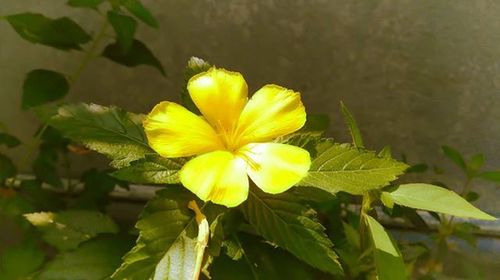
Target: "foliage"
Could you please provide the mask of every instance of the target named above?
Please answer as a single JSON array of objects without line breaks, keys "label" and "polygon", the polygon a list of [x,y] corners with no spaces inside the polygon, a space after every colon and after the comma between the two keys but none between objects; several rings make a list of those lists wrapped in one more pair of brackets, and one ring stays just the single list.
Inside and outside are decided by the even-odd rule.
[{"label": "foliage", "polygon": [[[66,105],[63,101],[93,58],[101,56],[127,67],[143,65],[154,67],[165,77],[164,67],[149,48],[135,37],[141,23],[158,29],[158,22],[150,11],[138,0],[70,0],[66,3],[84,13],[98,12],[104,22],[97,30],[87,31],[71,18],[63,17],[54,19],[37,13],[23,13],[5,16],[6,21],[24,40],[60,50],[82,52],[82,61],[73,73],[65,74],[53,69],[35,69],[27,73],[22,89],[22,109],[32,111],[41,117],[42,125],[35,135],[35,143],[26,144],[40,148],[32,161],[33,177],[20,176],[7,150],[21,145],[21,141],[6,131],[0,134],[0,166],[0,217],[14,224],[19,232],[19,242],[0,252],[0,278],[8,279],[196,279],[201,272],[204,278],[221,279],[330,279],[335,276],[353,279],[404,279],[414,276],[431,277],[436,274],[451,236],[459,237],[475,247],[477,225],[466,221],[454,221],[454,216],[490,220],[495,218],[471,205],[479,196],[470,188],[475,178],[500,183],[500,171],[483,170],[485,158],[481,153],[467,159],[450,146],[443,146],[443,153],[464,172],[466,182],[460,195],[438,183],[401,183],[396,179],[405,173],[428,172],[431,168],[425,163],[410,165],[393,157],[389,146],[377,153],[368,149],[353,113],[342,102],[340,109],[352,138],[352,143],[338,143],[325,136],[330,121],[323,115],[309,115],[303,129],[274,141],[303,147],[311,153],[312,164],[307,176],[291,190],[277,195],[267,194],[252,186],[246,203],[231,209],[201,201],[179,184],[178,172],[189,158],[164,159],[149,147],[142,125],[142,116],[117,107],[81,103]],[[146,204],[133,229],[130,224],[112,216],[110,192],[128,190],[128,183],[157,185],[158,191]],[[407,244],[391,237],[391,231],[384,228],[381,209],[391,218],[403,218],[409,226],[429,229],[429,225],[415,209],[427,211],[439,221],[435,248],[420,244]],[[71,178],[71,158],[84,156],[92,150],[109,158],[112,170],[89,169],[78,179]],[[199,58],[190,58],[185,72],[186,82],[193,76],[210,68],[211,64]],[[180,96],[186,108],[199,113],[184,86]],[[413,267],[425,257],[429,259],[418,271]]]}]

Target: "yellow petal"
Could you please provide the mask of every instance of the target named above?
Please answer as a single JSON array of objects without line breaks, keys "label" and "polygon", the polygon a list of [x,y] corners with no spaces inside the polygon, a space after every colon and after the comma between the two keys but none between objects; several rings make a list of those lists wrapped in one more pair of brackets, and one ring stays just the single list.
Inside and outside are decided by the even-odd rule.
[{"label": "yellow petal", "polygon": [[243,108],[247,101],[248,90],[247,85],[242,75],[237,72],[232,72],[222,69],[217,69],[214,67],[209,70],[193,77],[189,80],[187,88],[192,99],[203,115],[219,132],[230,131],[234,128],[236,122]]},{"label": "yellow petal", "polygon": [[183,157],[213,151],[223,147],[218,136],[210,125],[200,117],[194,114],[180,105],[172,102],[161,102],[153,108],[153,110],[148,114],[143,123],[144,128],[150,146],[163,157]]},{"label": "yellow petal", "polygon": [[239,119],[237,131],[239,135],[239,141],[240,145],[246,144],[252,142],[260,142],[269,141],[277,137],[285,135],[296,131],[302,127],[306,120],[306,113],[300,97],[300,93],[275,85],[266,85],[255,93],[244,108]]},{"label": "yellow petal", "polygon": [[238,205],[245,201],[248,195],[249,182],[246,172],[246,164],[244,160],[226,151],[217,151],[201,155],[187,162],[180,171],[180,180],[184,186],[204,201],[209,201],[229,207],[233,207]]},{"label": "yellow petal", "polygon": [[247,173],[256,185],[265,192],[273,194],[284,192],[299,182],[302,178],[306,176],[311,163],[310,154],[305,150],[295,146],[276,143],[251,143],[241,148],[237,153],[248,162]]}]

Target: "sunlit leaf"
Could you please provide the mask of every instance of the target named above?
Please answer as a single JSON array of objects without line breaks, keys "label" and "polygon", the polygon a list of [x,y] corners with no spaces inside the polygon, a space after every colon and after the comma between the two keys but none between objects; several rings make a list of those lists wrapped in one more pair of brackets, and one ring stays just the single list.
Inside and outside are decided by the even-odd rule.
[{"label": "sunlit leaf", "polygon": [[137,28],[137,24],[136,20],[131,17],[124,15],[118,13],[114,11],[109,11],[107,15],[108,20],[111,24],[115,32],[116,36],[117,42],[121,45],[123,53],[127,53],[132,46],[135,33]]},{"label": "sunlit leaf", "polygon": [[368,226],[374,247],[374,256],[377,273],[377,279],[384,280],[407,279],[404,261],[397,247],[382,226],[373,218],[365,214],[364,219]]},{"label": "sunlit leaf", "polygon": [[69,83],[63,75],[54,71],[42,69],[36,69],[28,73],[24,82],[23,86],[22,107],[24,110],[58,100],[66,96],[69,91]]},{"label": "sunlit leaf", "polygon": [[385,192],[385,195],[389,196],[395,203],[403,206],[437,212],[462,217],[489,220],[495,220],[496,218],[480,210],[472,205],[459,195],[452,191],[434,185],[419,183],[414,183],[412,184],[404,184],[391,191]]},{"label": "sunlit leaf", "polygon": [[358,148],[364,148],[363,141],[359,127],[354,117],[350,111],[348,109],[343,102],[340,102],[341,106],[341,111],[343,115],[345,121],[349,129],[353,142],[354,146]]},{"label": "sunlit leaf", "polygon": [[287,250],[293,254],[299,259],[323,271],[336,275],[340,275],[343,273],[336,254],[333,250],[333,245],[324,232],[324,228],[317,220],[315,216],[316,212],[312,209],[301,204],[299,199],[289,192],[276,195],[272,195],[264,193],[255,187],[249,194],[247,201],[241,206],[245,216],[254,229],[267,240]]},{"label": "sunlit leaf", "polygon": [[317,155],[313,160],[308,175],[297,185],[316,187],[320,188],[331,193],[335,193],[339,191],[344,191],[353,194],[363,194],[370,190],[381,188],[401,175],[408,166],[391,158],[380,158],[375,153],[368,151],[361,151],[356,148],[346,144],[339,144],[328,142],[324,142],[318,145],[317,151]]},{"label": "sunlit leaf", "polygon": [[145,44],[138,40],[134,39],[130,48],[127,52],[123,52],[122,46],[118,43],[113,43],[107,46],[104,50],[102,55],[107,58],[117,63],[130,67],[134,67],[140,65],[148,65],[153,67],[160,71],[162,75],[165,75],[165,72],[161,63],[154,55]]},{"label": "sunlit leaf", "polygon": [[143,184],[172,184],[179,183],[178,172],[182,167],[186,160],[181,158],[164,158],[157,155],[145,155],[147,156],[143,159],[131,162],[129,166],[120,169],[112,173],[113,176],[119,179],[134,183]]},{"label": "sunlit leaf", "polygon": [[23,13],[19,14],[11,15],[5,17],[18,34],[23,38],[33,43],[37,43],[64,50],[73,49],[80,49],[80,45],[89,42],[91,38],[79,25],[69,18],[65,17],[54,19],[48,18],[41,14],[33,13]]}]

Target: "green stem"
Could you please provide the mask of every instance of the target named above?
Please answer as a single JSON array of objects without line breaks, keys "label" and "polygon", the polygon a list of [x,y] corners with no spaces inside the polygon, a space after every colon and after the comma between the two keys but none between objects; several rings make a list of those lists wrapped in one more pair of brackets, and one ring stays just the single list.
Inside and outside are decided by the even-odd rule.
[{"label": "green stem", "polygon": [[366,244],[365,238],[366,234],[365,232],[366,230],[366,226],[365,222],[364,217],[369,211],[371,207],[371,202],[369,194],[364,194],[363,197],[361,205],[359,223],[360,244],[361,253],[365,250]]}]

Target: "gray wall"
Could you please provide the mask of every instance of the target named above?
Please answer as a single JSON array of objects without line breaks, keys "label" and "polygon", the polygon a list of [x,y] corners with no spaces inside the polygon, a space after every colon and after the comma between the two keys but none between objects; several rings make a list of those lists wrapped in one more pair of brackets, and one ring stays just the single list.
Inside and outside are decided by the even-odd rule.
[{"label": "gray wall", "polygon": [[[389,143],[397,153],[406,152],[410,161],[434,163],[452,170],[444,180],[452,184],[461,185],[459,175],[439,152],[439,145],[449,144],[468,154],[482,152],[487,155],[487,167],[499,169],[500,165],[500,26],[500,0],[454,1],[343,1],[321,0],[297,1],[247,0],[225,1],[163,0],[146,2],[160,21],[160,30],[140,27],[139,37],[148,44],[164,64],[167,74],[166,79],[151,68],[143,67],[128,69],[103,59],[93,61],[72,90],[69,100],[118,105],[134,112],[146,112],[160,100],[177,100],[183,78],[183,68],[188,58],[193,55],[205,58],[219,66],[243,72],[252,91],[267,83],[277,83],[300,91],[309,112],[326,112],[332,117],[331,132],[338,140],[349,141],[338,108],[338,102],[343,99],[359,120],[368,148],[379,149]],[[30,44],[20,39],[5,21],[0,21],[0,120],[8,125],[12,133],[27,140],[36,129],[35,117],[20,111],[20,89],[25,73],[37,66],[72,72],[83,55],[75,52],[68,53]],[[71,15],[90,31],[100,24],[99,15],[82,10],[65,8],[64,1],[0,1],[0,15],[36,10],[51,16]],[[491,198],[481,200],[481,205],[498,213],[500,209],[495,199],[500,193],[493,184],[478,182],[478,190]],[[19,159],[24,153],[21,148],[13,153]],[[98,159],[89,157],[83,160],[92,164]],[[437,178],[430,174],[421,180]]]}]

